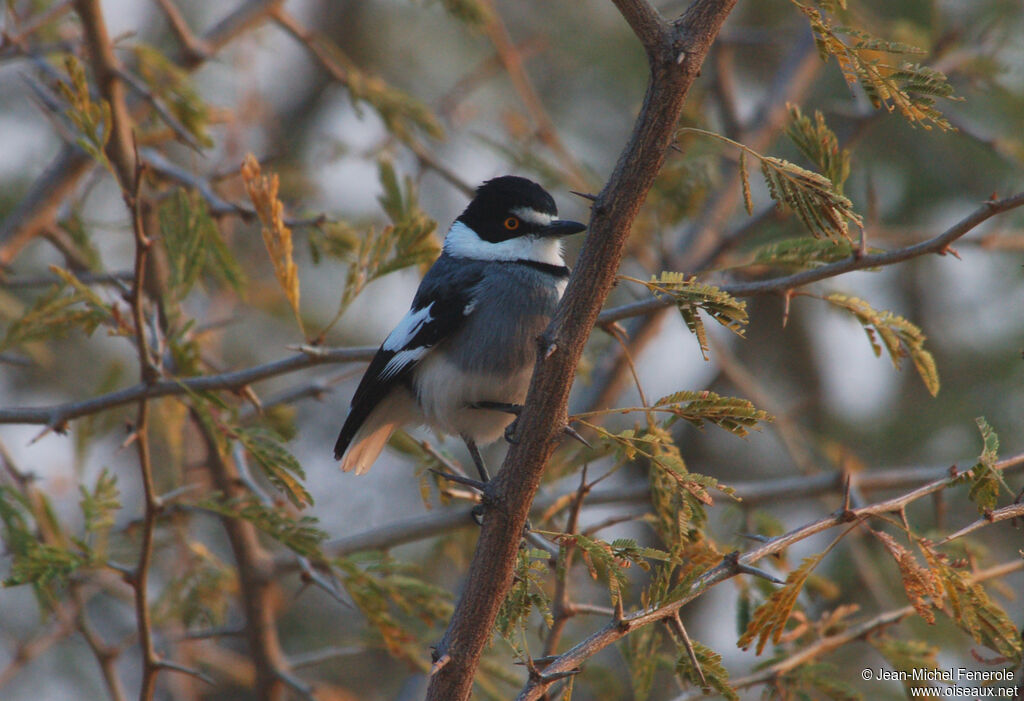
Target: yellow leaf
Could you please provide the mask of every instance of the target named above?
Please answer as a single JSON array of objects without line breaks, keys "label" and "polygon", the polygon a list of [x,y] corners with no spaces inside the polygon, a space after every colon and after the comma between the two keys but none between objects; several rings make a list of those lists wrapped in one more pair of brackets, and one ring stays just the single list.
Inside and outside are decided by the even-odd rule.
[{"label": "yellow leaf", "polygon": [[300,289],[297,267],[293,259],[292,231],[284,224],[283,205],[278,198],[279,181],[277,175],[264,176],[255,157],[250,153],[246,157],[240,172],[248,194],[262,223],[262,236],[273,266],[275,275],[285,294],[292,308],[300,328],[304,332],[301,316],[299,311]]}]

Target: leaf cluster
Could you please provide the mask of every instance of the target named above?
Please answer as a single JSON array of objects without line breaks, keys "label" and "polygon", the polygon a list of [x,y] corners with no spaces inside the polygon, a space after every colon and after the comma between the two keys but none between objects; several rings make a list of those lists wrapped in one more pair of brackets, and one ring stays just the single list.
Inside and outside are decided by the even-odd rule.
[{"label": "leaf cluster", "polygon": [[435,239],[436,222],[426,215],[419,205],[417,189],[411,178],[406,177],[404,183],[400,182],[392,163],[382,159],[379,163],[379,178],[383,191],[378,201],[391,222],[378,233],[371,228],[366,234],[360,234],[346,225],[334,227],[325,238],[329,251],[347,261],[346,281],[339,306],[338,317],[370,282],[390,273],[411,266],[432,262],[437,256],[439,248]]},{"label": "leaf cluster", "polygon": [[114,308],[71,273],[56,266],[51,266],[51,270],[60,278],[61,282],[36,299],[28,309],[8,326],[0,344],[0,352],[38,341],[64,337],[75,328],[90,337],[99,325],[114,318]]},{"label": "leaf cluster", "polygon": [[143,43],[135,43],[132,48],[136,61],[137,70],[154,97],[166,104],[170,113],[201,146],[209,148],[215,144],[208,131],[211,116],[209,107],[202,99],[185,70],[176,65],[157,48]]},{"label": "leaf cluster", "polygon": [[791,0],[795,6],[809,21],[820,56],[825,60],[830,56],[835,57],[848,84],[859,84],[876,109],[898,110],[908,121],[930,130],[932,124],[944,130],[953,128],[935,107],[936,98],[952,98],[954,90],[940,71],[906,61],[895,65],[883,61],[883,55],[919,54],[924,52],[915,47],[870,36],[864,32],[847,27],[837,26],[819,9],[796,0]]},{"label": "leaf cluster", "polygon": [[1000,471],[995,468],[995,464],[998,460],[999,437],[984,417],[977,417],[975,421],[981,434],[983,446],[977,462],[971,469],[960,476],[954,483],[966,482],[970,484],[968,497],[977,507],[979,513],[985,513],[995,508],[998,502],[998,497],[1001,489],[1012,494]]},{"label": "leaf cluster", "polygon": [[656,295],[665,295],[673,299],[689,330],[696,335],[702,355],[707,361],[709,348],[705,327],[697,311],[702,310],[720,324],[741,337],[748,320],[746,303],[733,297],[716,286],[698,281],[696,276],[688,277],[682,273],[666,271],[648,281],[621,275],[623,279],[643,285]]},{"label": "leaf cluster", "polygon": [[248,194],[262,223],[262,237],[272,263],[275,275],[291,307],[301,330],[303,325],[299,308],[300,294],[300,286],[297,267],[293,258],[293,248],[292,231],[284,222],[284,206],[278,198],[279,180],[276,173],[269,176],[262,175],[259,163],[250,152],[246,157],[241,169],[241,175]]},{"label": "leaf cluster", "polygon": [[877,311],[864,300],[839,293],[832,293],[825,297],[826,301],[851,312],[863,326],[876,356],[880,356],[884,345],[896,369],[900,367],[904,358],[909,356],[925,386],[934,397],[939,392],[940,384],[937,368],[932,354],[924,348],[925,336],[919,327],[903,317],[888,311]]},{"label": "leaf cluster", "polygon": [[341,574],[346,589],[353,601],[370,623],[372,630],[381,637],[384,647],[391,655],[422,666],[422,645],[424,634],[414,626],[415,622],[432,627],[443,621],[452,613],[450,592],[415,576],[413,567],[376,553],[368,553],[357,557],[338,559],[333,563]]},{"label": "leaf cluster", "polygon": [[[553,622],[550,598],[545,590],[549,556],[546,551],[529,548],[520,548],[513,577],[513,583],[500,607],[497,615],[494,629],[513,647],[520,658],[525,658],[528,653],[519,643],[529,623],[531,612],[537,611],[546,625],[550,627]],[[562,550],[564,558],[565,547],[563,543]]]},{"label": "leaf cluster", "polygon": [[169,265],[169,290],[176,299],[184,299],[203,273],[207,273],[239,292],[245,284],[245,274],[225,243],[201,196],[178,187],[174,193],[161,204],[158,213],[161,237]]},{"label": "leaf cluster", "polygon": [[313,505],[313,499],[301,481],[305,479],[305,473],[299,462],[284,446],[276,433],[263,427],[253,426],[251,427],[237,427],[233,429],[233,435],[253,458],[271,483],[285,494],[291,503],[298,509]]},{"label": "leaf cluster", "polygon": [[77,131],[76,143],[94,159],[109,170],[111,166],[104,151],[111,134],[112,126],[111,109],[109,103],[104,100],[95,101],[92,97],[84,66],[73,54],[64,54],[64,68],[68,77],[67,81],[59,80],[56,87],[67,104],[66,115]]},{"label": "leaf cluster", "polygon": [[263,503],[253,495],[249,495],[228,499],[219,493],[214,493],[195,504],[198,508],[230,518],[237,518],[253,524],[257,529],[299,555],[318,561],[325,559],[319,547],[327,537],[326,533],[316,526],[318,520],[309,516],[294,516],[278,506]]}]

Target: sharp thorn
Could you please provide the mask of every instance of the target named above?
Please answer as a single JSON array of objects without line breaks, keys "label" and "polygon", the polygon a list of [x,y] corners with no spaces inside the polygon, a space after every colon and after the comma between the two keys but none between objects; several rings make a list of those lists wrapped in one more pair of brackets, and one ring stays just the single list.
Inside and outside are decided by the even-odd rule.
[{"label": "sharp thorn", "polygon": [[562,430],[564,434],[565,434],[581,443],[588,448],[593,449],[593,446],[570,425],[565,425]]},{"label": "sharp thorn", "polygon": [[759,577],[775,584],[784,585],[785,581],[762,569],[741,563],[737,562],[735,566],[737,572],[743,574],[747,574]]}]

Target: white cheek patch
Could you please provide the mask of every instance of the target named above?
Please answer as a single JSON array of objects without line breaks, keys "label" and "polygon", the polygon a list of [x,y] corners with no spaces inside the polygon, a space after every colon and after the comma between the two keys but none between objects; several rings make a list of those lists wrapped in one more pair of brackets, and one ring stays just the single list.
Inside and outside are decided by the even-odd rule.
[{"label": "white cheek patch", "polygon": [[511,210],[512,213],[522,220],[529,223],[541,226],[546,226],[554,220],[554,215],[539,211],[526,207],[519,207]]},{"label": "white cheek patch", "polygon": [[526,260],[564,267],[561,239],[554,237],[546,237],[522,236],[495,243],[482,240],[477,233],[461,221],[455,221],[444,240],[444,251],[452,256],[477,260],[506,261]]}]

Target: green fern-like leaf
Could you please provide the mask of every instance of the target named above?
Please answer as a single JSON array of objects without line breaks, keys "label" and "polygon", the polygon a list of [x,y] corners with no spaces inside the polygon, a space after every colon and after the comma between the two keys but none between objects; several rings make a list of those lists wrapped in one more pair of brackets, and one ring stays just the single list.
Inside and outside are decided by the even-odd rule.
[{"label": "green fern-like leaf", "polygon": [[195,505],[199,508],[231,518],[239,518],[251,523],[262,532],[298,554],[319,561],[324,559],[319,545],[328,537],[325,532],[316,527],[317,519],[307,516],[295,517],[272,505],[262,504],[254,495],[229,500],[218,494],[214,494]]},{"label": "green fern-like leaf", "polygon": [[778,644],[800,593],[813,571],[821,561],[825,553],[821,553],[804,559],[799,567],[790,572],[784,585],[775,591],[754,613],[750,623],[736,644],[739,648],[746,649],[756,640],[756,654],[760,655],[768,641],[772,640],[774,644]]},{"label": "green fern-like leaf", "polygon": [[902,317],[887,311],[877,311],[864,300],[838,293],[834,293],[824,297],[827,301],[854,314],[865,330],[876,356],[880,356],[884,345],[896,369],[900,367],[904,358],[909,356],[925,386],[934,397],[940,389],[940,382],[936,365],[932,354],[924,348],[925,336],[919,327]]},{"label": "green fern-like leaf", "polygon": [[397,562],[382,553],[366,553],[359,556],[339,559],[334,563],[352,600],[367,619],[371,628],[380,639],[381,645],[392,656],[415,665],[421,664],[426,635],[436,635],[436,631],[422,631],[422,627],[435,625],[449,618],[452,611],[450,592],[421,579],[416,569],[409,565]]},{"label": "green fern-like leaf", "polygon": [[970,500],[975,503],[980,513],[984,513],[996,507],[999,493],[1002,488],[1011,493],[1000,471],[995,469],[995,464],[998,460],[999,437],[983,416],[975,419],[980,431],[983,443],[983,447],[977,463],[971,468],[969,476],[970,483],[969,496]]},{"label": "green fern-like leaf", "polygon": [[[738,142],[711,131],[687,127],[679,132],[697,134],[715,139],[739,149],[742,154],[740,168],[745,200],[748,195],[749,185],[746,174],[746,156],[757,158],[770,196],[779,206],[794,212],[812,235],[836,240],[849,239],[848,221],[862,227],[862,218],[856,213],[850,200],[842,194],[841,189],[829,177],[806,169],[782,159],[763,155]],[[795,126],[799,139],[810,139],[816,144],[811,150],[812,154],[831,148],[827,143],[826,128],[822,121],[823,131],[814,125],[807,126],[813,134],[803,136],[800,126]],[[837,174],[844,177],[843,153],[829,154],[826,164]]]},{"label": "green fern-like leaf", "polygon": [[791,139],[808,159],[815,164],[822,174],[831,181],[837,193],[842,193],[844,184],[850,174],[850,153],[848,149],[840,149],[836,135],[826,124],[823,113],[816,111],[813,120],[802,113],[799,106],[789,104],[790,123],[787,128],[787,133]]},{"label": "green fern-like leaf", "polygon": [[105,468],[100,473],[92,490],[88,490],[83,484],[79,486],[81,496],[80,505],[84,519],[84,528],[87,534],[96,534],[110,529],[114,524],[115,514],[120,508],[120,495],[115,475]]},{"label": "green fern-like leaf", "polygon": [[494,629],[523,657],[526,653],[518,643],[528,624],[531,613],[537,612],[549,627],[553,622],[550,606],[550,600],[546,592],[544,583],[548,570],[548,552],[531,549],[520,549],[517,559],[513,584],[499,610]]},{"label": "green fern-like leaf", "polygon": [[69,80],[58,82],[57,87],[62,97],[67,103],[66,115],[78,132],[76,142],[95,160],[110,171],[111,166],[105,152],[106,145],[109,140],[112,128],[111,108],[108,102],[104,100],[97,102],[92,101],[90,88],[83,64],[72,54],[65,54],[64,59],[64,67]]},{"label": "green fern-like leaf", "polygon": [[900,640],[884,634],[871,636],[866,639],[881,654],[894,670],[906,672],[908,678],[902,682],[906,690],[926,688],[932,685],[927,682],[916,682],[912,679],[914,670],[939,670],[937,658],[939,648],[917,640]]},{"label": "green fern-like leaf", "polygon": [[245,274],[221,237],[219,229],[199,195],[180,188],[158,208],[158,217],[162,239],[167,255],[170,272],[170,287],[177,299],[183,299],[197,282],[202,274],[207,273],[236,290],[240,290],[245,285]]},{"label": "green fern-like leaf", "polygon": [[[751,264],[777,267],[792,271],[811,269],[850,258],[854,252],[854,245],[848,239],[832,240],[809,237],[802,237],[778,241],[763,245],[754,251]],[[881,250],[872,248],[867,252],[875,253]]]},{"label": "green fern-like leaf", "polygon": [[[692,641],[693,649],[706,683],[705,689],[713,690],[726,699],[733,701],[738,701],[739,697],[735,690],[729,683],[729,675],[722,663],[722,656],[697,641]],[[675,670],[680,679],[700,687],[701,679],[688,654],[684,651],[679,655]]]},{"label": "green fern-like leaf", "polygon": [[297,459],[283,446],[278,436],[271,431],[260,427],[237,427],[233,433],[261,468],[272,484],[283,492],[295,506],[301,508],[313,504],[313,499],[302,483],[305,474]]},{"label": "green fern-like leaf", "polygon": [[847,221],[853,221],[858,226],[862,225],[862,219],[853,209],[851,201],[839,192],[827,177],[803,168],[783,159],[763,155],[760,159],[761,170],[771,197],[781,206],[793,212],[813,235],[826,237],[833,240],[849,238]]},{"label": "green fern-like leaf", "polygon": [[827,663],[809,663],[801,665],[781,676],[776,682],[776,690],[780,698],[828,699],[832,701],[863,701],[863,696],[845,681],[842,674],[834,665]]},{"label": "green fern-like leaf", "polygon": [[[793,4],[809,21],[819,53],[823,60],[834,56],[848,84],[860,84],[876,109],[898,110],[911,124],[919,124],[928,130],[933,125],[945,130],[952,129],[951,125],[934,106],[936,97],[952,98],[953,90],[942,73],[932,69],[908,63],[895,66],[884,63],[877,57],[879,53],[899,54],[920,53],[918,49],[907,45],[871,37],[865,33],[833,25],[830,19],[820,10],[797,0],[792,0]],[[844,42],[843,35],[853,40]]]},{"label": "green fern-like leaf", "polygon": [[748,436],[748,429],[755,428],[759,422],[772,421],[772,417],[764,411],[756,408],[749,400],[733,397],[722,396],[710,391],[680,391],[658,399],[649,409],[671,414],[672,418],[666,426],[681,418],[699,428],[710,423],[740,437]]},{"label": "green fern-like leaf", "polygon": [[931,549],[922,545],[921,549],[929,565],[942,584],[946,599],[944,610],[954,622],[980,644],[987,646],[1007,659],[1012,666],[1018,665],[1022,658],[1022,642],[1020,633],[1002,608],[991,600],[981,583],[972,583],[962,574],[953,568]]},{"label": "green fern-like leaf", "polygon": [[[73,329],[78,329],[90,336],[99,325],[112,319],[112,308],[72,274],[56,266],[51,266],[51,270],[63,281],[37,299],[22,316],[14,320],[8,327],[0,343],[0,352],[32,342],[64,337]],[[66,286],[73,288],[65,294]]]},{"label": "green fern-like leaf", "polygon": [[339,307],[338,317],[370,282],[397,270],[430,262],[436,258],[439,248],[433,235],[437,225],[419,207],[415,185],[409,177],[400,182],[392,164],[383,159],[379,164],[379,176],[383,191],[378,201],[392,223],[377,233],[371,230],[368,235],[361,236],[347,226],[335,227],[327,240],[330,246],[329,251],[339,253],[348,263],[346,281]]},{"label": "green fern-like leaf", "polygon": [[702,310],[713,319],[738,335],[743,335],[748,319],[745,302],[738,300],[715,286],[697,281],[695,276],[688,278],[685,274],[674,272],[664,272],[648,281],[622,275],[623,279],[643,285],[656,294],[669,296],[674,300],[689,330],[697,337],[702,354],[708,360],[709,347],[703,322],[698,314],[698,310]]},{"label": "green fern-like leaf", "polygon": [[133,49],[136,59],[137,70],[154,97],[162,101],[176,120],[195,138],[196,142],[208,148],[214,145],[207,131],[210,119],[210,110],[194,86],[187,72],[175,64],[156,47],[134,42]]}]

